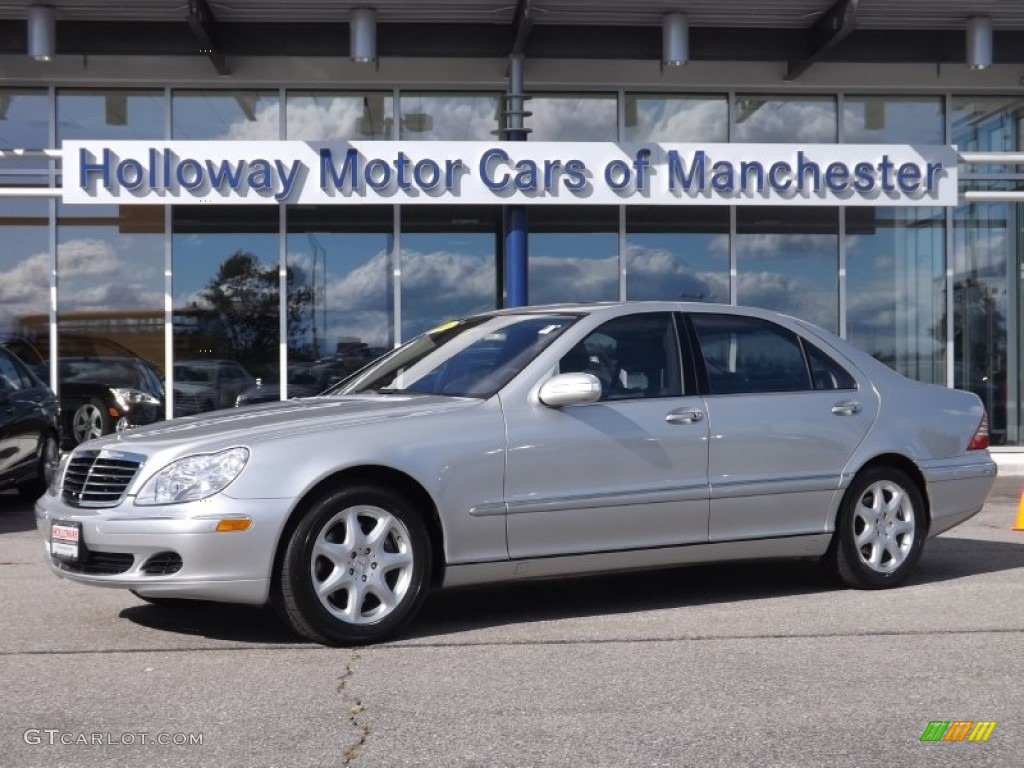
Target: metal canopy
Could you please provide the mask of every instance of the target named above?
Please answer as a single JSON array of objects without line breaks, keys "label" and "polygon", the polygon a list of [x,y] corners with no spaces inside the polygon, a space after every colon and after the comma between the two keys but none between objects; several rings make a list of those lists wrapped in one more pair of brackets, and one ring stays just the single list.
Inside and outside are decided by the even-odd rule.
[{"label": "metal canopy", "polygon": [[[372,7],[377,11],[379,56],[503,57],[517,51],[528,58],[659,59],[662,18],[666,12],[681,11],[689,15],[691,61],[789,61],[792,78],[817,61],[874,62],[963,62],[967,18],[980,13],[991,17],[995,30],[995,63],[1024,62],[1024,3],[1004,0],[844,0],[472,0],[204,0],[134,0],[130,4],[98,0],[47,0],[57,15],[57,54],[90,55],[207,55],[220,71],[223,56],[342,56],[348,53],[348,21],[353,7]],[[0,54],[24,54],[28,8],[39,0],[0,0]],[[837,29],[832,23],[839,17],[844,21]]]},{"label": "metal canopy", "polygon": [[[536,0],[531,5],[531,18],[536,25],[565,25],[658,26],[665,12],[676,11],[688,13],[692,26],[807,29],[833,5],[835,0]],[[215,19],[225,23],[254,22],[347,22],[352,7],[376,8],[379,23],[454,24],[512,24],[518,4],[513,0],[292,0],[207,0]],[[861,0],[858,11],[858,29],[962,29],[968,17],[979,13],[992,17],[995,29],[1024,29],[1024,3],[1000,0]],[[172,22],[183,20],[188,10],[188,0],[133,0],[128,3],[114,3],[107,0],[47,0],[46,4],[54,7],[58,20],[95,21],[140,20]],[[28,8],[39,0],[0,0],[0,19],[26,19]]]}]

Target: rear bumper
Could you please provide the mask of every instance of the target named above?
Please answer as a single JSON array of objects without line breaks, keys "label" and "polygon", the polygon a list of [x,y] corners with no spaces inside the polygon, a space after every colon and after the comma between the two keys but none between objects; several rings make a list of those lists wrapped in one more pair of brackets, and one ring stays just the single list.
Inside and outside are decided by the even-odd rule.
[{"label": "rear bumper", "polygon": [[997,477],[997,465],[985,451],[979,451],[976,456],[961,457],[955,460],[940,460],[922,464],[921,469],[926,481],[931,517],[929,538],[943,533],[978,513],[982,508]]}]

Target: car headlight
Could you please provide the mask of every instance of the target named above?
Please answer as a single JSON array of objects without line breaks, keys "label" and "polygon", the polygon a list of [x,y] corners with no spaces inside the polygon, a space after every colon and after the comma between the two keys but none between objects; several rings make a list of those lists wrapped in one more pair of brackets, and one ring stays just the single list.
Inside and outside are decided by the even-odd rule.
[{"label": "car headlight", "polygon": [[139,492],[135,500],[136,505],[172,504],[200,500],[222,491],[241,473],[249,457],[249,450],[240,446],[216,453],[189,456],[172,462],[149,478]]},{"label": "car headlight", "polygon": [[123,410],[130,410],[132,406],[144,404],[155,405],[159,406],[161,404],[159,399],[145,392],[129,388],[111,388],[110,391],[117,402]]}]

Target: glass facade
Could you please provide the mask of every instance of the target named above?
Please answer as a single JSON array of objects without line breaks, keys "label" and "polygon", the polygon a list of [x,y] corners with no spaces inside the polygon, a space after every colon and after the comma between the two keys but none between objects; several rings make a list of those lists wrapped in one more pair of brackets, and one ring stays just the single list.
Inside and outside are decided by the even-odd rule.
[{"label": "glass facade", "polygon": [[707,206],[684,207],[679,209],[657,206],[645,207],[633,206],[626,209],[626,298],[632,300],[679,300],[730,303],[729,258],[729,211],[727,207]]},{"label": "glass facade", "polygon": [[408,339],[431,328],[438,323],[472,313],[496,308],[500,304],[498,290],[500,235],[500,209],[492,206],[407,206],[400,209],[401,231],[400,289],[401,307],[400,339]]},{"label": "glass facade", "polygon": [[[172,226],[174,383],[174,415],[183,415],[235,405],[237,397],[250,386],[278,381],[282,332],[279,269],[278,209],[268,206],[175,207]],[[286,333],[298,332],[310,295],[302,291],[288,294]]]},{"label": "glass facade", "polygon": [[737,303],[760,307],[800,317],[834,332],[838,331],[839,318],[838,303],[838,210],[834,208],[748,206],[737,209],[736,253],[737,257]]},{"label": "glass facade", "polygon": [[[1022,264],[1022,206],[1000,202],[964,203],[953,211],[952,297],[953,385],[976,392],[985,403],[990,417],[993,444],[1020,444],[1022,440],[1019,402],[1021,366],[1020,272]],[[951,140],[967,151],[1019,151],[1024,148],[1024,99],[995,97],[952,97],[951,102]],[[997,180],[998,167],[979,165],[961,169],[962,179],[971,181],[973,188],[1007,189],[1006,182]]]},{"label": "glass facade", "polygon": [[[944,209],[879,207],[846,209],[846,335],[852,342],[908,377],[932,383],[945,383],[947,377],[946,316],[946,213]],[[877,96],[845,96],[841,139],[846,143],[942,144],[945,128],[945,104],[941,97]]]},{"label": "glass facade", "polygon": [[[72,207],[41,199],[5,199],[0,218],[0,336],[18,344],[47,377],[52,364],[77,357],[89,338],[93,350],[115,350],[143,361],[165,417],[314,391],[360,363],[446,319],[503,305],[504,261],[503,209],[499,206],[346,206]],[[838,332],[906,376],[977,391],[989,409],[994,444],[1021,444],[1020,343],[1021,205],[986,201],[945,208],[531,206],[528,211],[529,302],[661,299],[750,304],[791,313]],[[388,88],[375,90],[115,88],[0,88],[0,147],[45,148],[64,139],[307,140],[493,141],[502,123],[501,92]],[[735,142],[954,144],[962,151],[1021,151],[1024,99],[1012,96],[829,93],[638,93],[530,93],[528,141]],[[45,186],[59,182],[59,167],[43,159],[0,158],[0,183]],[[964,166],[960,177],[973,189],[1004,189],[1023,180],[996,166]],[[65,365],[55,379],[64,396],[83,373]]]}]

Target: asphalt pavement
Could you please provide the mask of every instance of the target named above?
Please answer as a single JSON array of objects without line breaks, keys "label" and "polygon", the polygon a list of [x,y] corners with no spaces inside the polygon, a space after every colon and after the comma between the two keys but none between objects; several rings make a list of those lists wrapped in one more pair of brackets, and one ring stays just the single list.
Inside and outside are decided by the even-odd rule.
[{"label": "asphalt pavement", "polygon": [[[45,569],[30,507],[11,494],[0,495],[0,766],[397,766],[449,767],[746,766],[1020,766],[1024,759],[1024,532],[1013,532],[1024,476],[1001,476],[983,513],[929,543],[911,583],[894,591],[866,592],[837,588],[814,563],[788,562],[703,566],[553,582],[522,583],[436,593],[402,639],[372,648],[330,649],[307,643],[290,634],[269,610],[197,604],[185,610],[151,606],[124,592],[83,587],[54,577]],[[931,721],[996,722],[987,741],[920,741]]]}]

